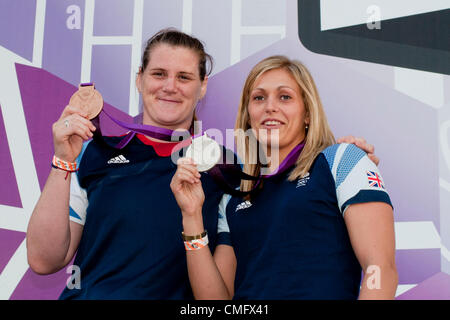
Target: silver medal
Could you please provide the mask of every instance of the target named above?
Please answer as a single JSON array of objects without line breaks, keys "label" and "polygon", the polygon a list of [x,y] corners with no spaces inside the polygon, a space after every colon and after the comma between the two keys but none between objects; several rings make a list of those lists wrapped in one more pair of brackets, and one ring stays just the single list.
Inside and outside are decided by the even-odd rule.
[{"label": "silver medal", "polygon": [[186,156],[192,159],[197,166],[198,171],[201,172],[207,171],[215,166],[219,161],[221,157],[221,149],[218,143],[214,140],[208,137],[206,133],[200,137],[194,138],[191,145],[188,148],[186,152]]}]

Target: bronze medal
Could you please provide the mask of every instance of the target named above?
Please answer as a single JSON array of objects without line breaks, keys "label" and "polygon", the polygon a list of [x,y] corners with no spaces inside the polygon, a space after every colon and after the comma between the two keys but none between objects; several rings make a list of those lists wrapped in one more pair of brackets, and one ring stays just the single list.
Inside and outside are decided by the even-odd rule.
[{"label": "bronze medal", "polygon": [[69,105],[83,109],[88,113],[87,118],[90,120],[94,119],[101,111],[103,107],[103,99],[101,95],[95,88],[94,84],[88,84],[86,85],[80,84],[78,91],[73,94],[69,102]]}]

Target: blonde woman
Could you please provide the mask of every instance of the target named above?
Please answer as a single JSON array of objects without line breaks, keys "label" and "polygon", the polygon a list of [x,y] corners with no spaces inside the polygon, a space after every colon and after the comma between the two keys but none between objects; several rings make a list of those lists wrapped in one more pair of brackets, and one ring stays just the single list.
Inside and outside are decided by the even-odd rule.
[{"label": "blonde woman", "polygon": [[[250,128],[260,145],[267,145],[267,150],[277,150],[279,168],[270,165],[271,173],[265,174],[255,192],[245,199],[224,195],[220,207],[219,230],[222,241],[216,248],[213,255],[201,245],[187,251],[187,261],[190,280],[196,299],[392,299],[395,295],[398,279],[395,264],[395,243],[392,205],[379,170],[361,149],[349,144],[336,144],[327,122],[315,84],[308,70],[300,63],[281,56],[274,56],[261,61],[251,70],[243,89],[235,128],[245,133]],[[182,211],[184,234],[193,236],[204,234],[202,211],[204,196],[201,183],[194,178],[198,173],[193,161],[186,158],[179,162],[178,169],[172,180],[171,188]],[[262,172],[262,159],[252,163],[255,158],[250,144],[238,139],[238,149],[244,150],[244,171],[258,177]],[[248,191],[255,189],[254,181],[241,182],[241,190]],[[275,154],[265,154],[265,159],[272,159]],[[273,139],[270,133],[277,133],[278,139]],[[364,276],[361,283],[361,270]]]}]

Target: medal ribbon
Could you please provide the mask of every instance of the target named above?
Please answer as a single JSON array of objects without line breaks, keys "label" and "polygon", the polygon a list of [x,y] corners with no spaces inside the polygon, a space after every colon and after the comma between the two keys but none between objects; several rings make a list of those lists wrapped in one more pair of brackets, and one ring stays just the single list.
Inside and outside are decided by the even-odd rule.
[{"label": "medal ribbon", "polygon": [[[174,141],[172,137],[179,136],[191,137],[189,131],[178,131],[149,125],[139,124],[131,124],[120,121],[116,119],[103,109],[102,112],[110,118],[114,122],[118,125],[130,131],[115,147],[117,149],[122,149],[129,143],[136,133],[138,133],[154,138],[165,141]],[[94,139],[97,132],[97,138],[101,137],[101,133],[99,120],[99,116],[98,116],[92,120],[93,123],[97,128],[96,132],[94,132]]]},{"label": "medal ribbon", "polygon": [[[215,181],[225,192],[234,196],[242,197],[251,194],[255,193],[262,180],[278,175],[284,172],[297,162],[297,160],[304,147],[305,143],[304,141],[298,145],[290,151],[290,152],[277,169],[273,173],[266,175],[260,175],[257,177],[249,175],[245,173],[238,169],[235,165],[225,164],[218,164],[211,169],[209,171],[212,177]],[[234,189],[226,182],[225,178],[222,173],[222,171],[228,171],[230,175],[238,175],[240,179],[247,180],[252,180],[257,182],[250,191],[242,191]]]}]

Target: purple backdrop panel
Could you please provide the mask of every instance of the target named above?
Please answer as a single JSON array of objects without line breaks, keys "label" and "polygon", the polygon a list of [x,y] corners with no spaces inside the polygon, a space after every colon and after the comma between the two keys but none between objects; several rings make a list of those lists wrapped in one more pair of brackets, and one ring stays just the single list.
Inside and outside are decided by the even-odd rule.
[{"label": "purple backdrop panel", "polygon": [[245,35],[241,36],[241,57],[244,58],[253,54],[256,48],[262,48],[267,47],[271,44],[276,42],[281,39],[279,35],[270,35],[264,34],[266,35]]},{"label": "purple backdrop panel", "polygon": [[92,56],[92,68],[91,81],[95,83],[97,88],[102,94],[105,101],[106,102],[114,103],[116,107],[125,112],[128,113],[129,107],[129,97],[131,58],[131,46],[127,45],[97,45],[93,47]]},{"label": "purple backdrop panel", "polygon": [[399,278],[399,284],[415,284],[423,281],[435,274],[441,271],[440,260],[440,249],[426,249],[404,250],[396,250],[396,262]]},{"label": "purple backdrop panel", "polygon": [[50,165],[53,152],[53,143],[51,126],[59,117],[62,111],[77,88],[67,82],[63,81],[44,70],[19,64],[16,64],[16,68],[23,106],[37,173],[41,189],[43,188],[47,177],[50,171]]},{"label": "purple backdrop panel", "polygon": [[70,277],[70,273],[66,273],[67,267],[54,274],[50,275],[39,275],[35,273],[30,269],[27,271],[11,296],[10,300],[53,300],[58,299],[66,284],[67,279]]},{"label": "purple backdrop panel", "polygon": [[25,233],[3,229],[0,229],[0,275],[3,270],[19,246],[25,238]]},{"label": "purple backdrop panel", "polygon": [[[174,0],[168,0],[164,1],[144,1],[144,7],[142,28],[142,41],[143,47],[147,40],[155,33],[160,30],[165,28],[172,27],[176,28],[180,30],[182,26],[182,2]],[[195,1],[192,3],[195,4]]]},{"label": "purple backdrop panel", "polygon": [[113,0],[95,0],[94,25],[94,36],[128,36],[132,35],[133,19],[133,1]]},{"label": "purple backdrop panel", "polygon": [[[250,0],[242,1],[242,19],[241,24],[244,26],[277,25],[284,25],[286,17],[286,1]],[[255,14],[255,8],[258,8],[258,14]]]},{"label": "purple backdrop panel", "polygon": [[[23,105],[25,115],[32,149],[40,185],[42,190],[50,170],[51,159],[53,152],[53,143],[51,127],[53,122],[58,120],[62,111],[68,103],[72,95],[78,88],[44,70],[37,68],[16,64],[16,67]],[[106,121],[102,121],[102,133],[109,135],[117,135],[123,133],[123,129],[121,130]],[[117,112],[112,106],[105,104],[105,109],[111,113],[119,120],[132,122],[133,118],[122,112]]]},{"label": "purple backdrop panel", "polygon": [[0,45],[27,59],[31,61],[33,56],[34,31],[35,23],[36,1],[22,0],[16,0],[12,1],[0,1]]},{"label": "purple backdrop panel", "polygon": [[2,114],[1,105],[0,106],[0,204],[5,205],[18,207],[22,207],[20,196],[16,179],[13,166],[8,142]]},{"label": "purple backdrop panel", "polygon": [[[204,42],[205,49],[214,59],[212,75],[228,67],[229,57],[229,49],[231,46],[231,40],[230,31],[232,28],[231,23],[232,1],[221,1],[197,0],[193,2],[192,30],[192,34],[202,40],[207,38],[208,40]],[[214,37],[210,37],[212,28],[214,28]],[[205,28],[205,26],[211,26],[211,28]],[[214,27],[220,25],[220,28]],[[208,11],[207,15],[203,14]]]},{"label": "purple backdrop panel", "polygon": [[396,300],[450,300],[450,275],[441,272],[424,281],[412,289],[397,297]]},{"label": "purple backdrop panel", "polygon": [[234,128],[234,124],[239,102],[239,96],[245,80],[245,72],[243,72],[241,62],[211,77],[208,83],[207,93],[197,107],[198,118],[202,120],[203,129],[215,128],[221,130],[225,135],[225,130]]},{"label": "purple backdrop panel", "polygon": [[[44,43],[43,50],[43,68],[53,74],[75,85],[80,81],[81,75],[81,62],[83,34],[84,14],[84,0],[47,0]],[[73,13],[66,13],[68,6],[77,6],[80,10],[80,29],[69,29],[67,26],[67,21]]]}]

